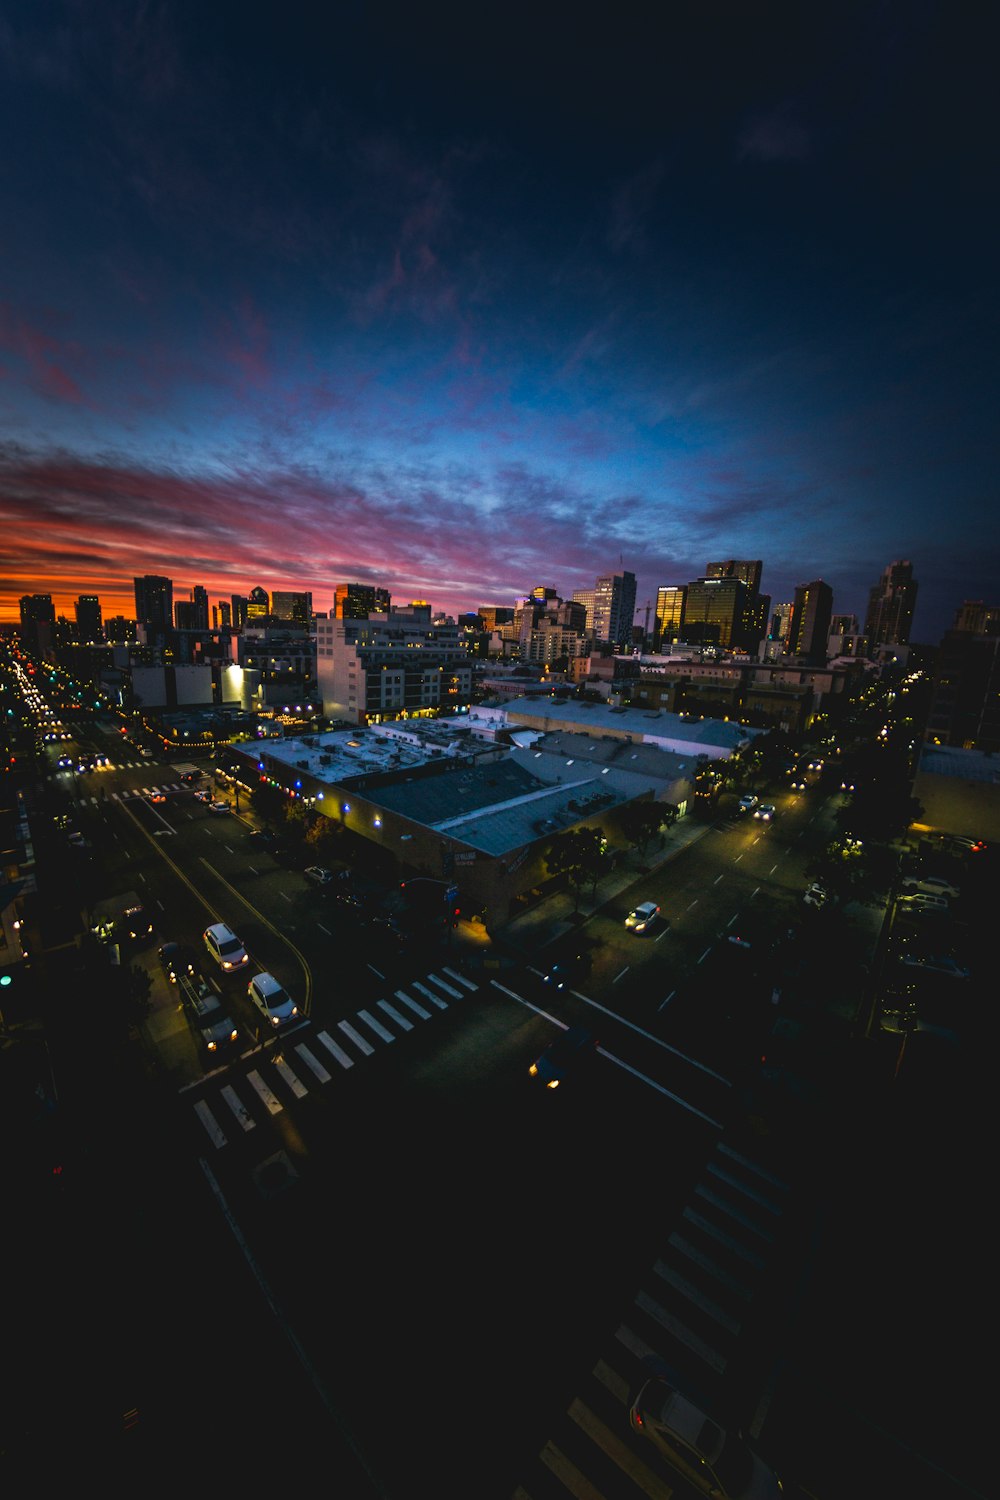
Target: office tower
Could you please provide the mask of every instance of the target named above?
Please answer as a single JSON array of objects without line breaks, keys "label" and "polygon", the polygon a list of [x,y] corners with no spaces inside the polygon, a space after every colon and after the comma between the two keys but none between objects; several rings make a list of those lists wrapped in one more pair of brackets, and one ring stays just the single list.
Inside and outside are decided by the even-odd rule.
[{"label": "office tower", "polygon": [[937,650],[932,675],[931,702],[924,733],[926,739],[961,748],[974,749],[994,755],[1000,752],[1000,634],[996,632],[997,613],[993,610],[994,633],[957,628],[947,631]]},{"label": "office tower", "polygon": [[246,623],[251,626],[265,625],[270,617],[270,601],[268,591],[259,586],[252,589],[247,596],[246,611]]},{"label": "office tower", "polygon": [[761,637],[759,622],[761,600],[744,580],[734,576],[713,578],[706,577],[687,583],[684,609],[684,637],[688,641],[739,652],[755,652]]},{"label": "office tower", "polygon": [[833,596],[831,587],[820,579],[796,586],[789,625],[788,654],[804,658],[812,664],[825,664],[827,659],[827,643],[832,615]]},{"label": "office tower", "polygon": [[669,644],[683,639],[684,610],[687,590],[685,584],[684,585],[660,586],[657,590],[655,610],[653,647],[654,651],[660,650],[661,644]]},{"label": "office tower", "polygon": [[248,602],[246,596],[234,594],[231,598],[231,623],[234,629],[241,630],[246,623]]},{"label": "office tower", "polygon": [[334,619],[367,619],[370,615],[388,613],[391,603],[389,591],[383,588],[356,582],[336,585],[334,600]]},{"label": "office tower", "polygon": [[22,596],[20,600],[20,638],[23,648],[35,654],[39,654],[51,647],[55,622],[55,615],[51,594],[35,594],[30,596]]},{"label": "office tower", "polygon": [[111,644],[126,644],[136,641],[136,622],[120,615],[110,617],[104,624],[104,633],[106,641]]},{"label": "office tower", "polygon": [[707,565],[704,577],[709,578],[738,578],[747,583],[754,594],[759,594],[762,571],[762,561],[728,560],[721,562],[712,562]]},{"label": "office tower", "polygon": [[217,613],[218,623],[225,628],[230,627],[232,620],[232,608],[231,603],[223,600],[218,600]]},{"label": "office tower", "polygon": [[787,642],[790,623],[793,607],[791,601],[779,603],[771,616],[769,639],[781,642]]},{"label": "office tower", "polygon": [[166,631],[173,627],[173,585],[171,579],[156,575],[146,575],[134,578],[136,623],[150,629]]},{"label": "office tower", "polygon": [[881,645],[903,645],[909,643],[918,585],[912,576],[912,564],[908,561],[895,561],[883,571],[879,583],[870,590],[864,633],[871,648]]},{"label": "office tower", "polygon": [[276,591],[272,594],[271,607],[271,615],[273,620],[309,627],[312,619],[312,592]]},{"label": "office tower", "polygon": [[1000,635],[1000,605],[987,606],[983,601],[967,601],[957,610],[952,630],[957,631],[992,636]]},{"label": "office tower", "polygon": [[207,590],[203,587],[196,585],[191,589],[191,601],[195,608],[195,628],[202,628],[207,629],[209,624],[209,607]]},{"label": "office tower", "polygon": [[574,602],[583,602],[587,607],[587,625],[593,632],[595,641],[609,644],[619,650],[630,649],[636,598],[636,577],[631,571],[620,571],[596,578],[592,606],[588,598],[590,591],[577,591],[573,597]]},{"label": "office tower", "polygon": [[105,639],[100,602],[98,596],[83,595],[78,597],[75,604],[76,633],[78,644],[92,644],[103,643]]}]

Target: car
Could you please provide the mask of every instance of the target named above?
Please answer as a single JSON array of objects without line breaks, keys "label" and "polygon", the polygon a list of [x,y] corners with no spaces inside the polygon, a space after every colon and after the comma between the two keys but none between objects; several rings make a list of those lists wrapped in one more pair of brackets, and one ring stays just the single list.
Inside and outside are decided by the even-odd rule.
[{"label": "car", "polygon": [[552,1090],[558,1088],[565,1078],[583,1064],[597,1056],[598,1042],[590,1031],[580,1026],[570,1026],[562,1034],[549,1044],[529,1068],[529,1076],[544,1084],[547,1089]]},{"label": "car", "polygon": [[180,974],[194,975],[196,973],[197,957],[193,948],[186,944],[174,941],[168,941],[159,946],[158,953],[159,962],[170,984],[176,984]]},{"label": "car", "polygon": [[746,812],[751,811],[757,806],[759,799],[755,794],[745,794],[738,799],[737,807],[740,812]]},{"label": "car", "polygon": [[238,1040],[239,1031],[216,991],[200,976],[195,975],[185,981],[182,986],[185,1007],[188,1011],[199,1039],[206,1051],[213,1057],[226,1051]]},{"label": "car", "polygon": [[75,830],[68,833],[67,837],[70,845],[76,848],[83,849],[91,847],[90,843],[79,830]]},{"label": "car", "polygon": [[207,805],[208,812],[212,814],[218,814],[225,813],[230,811],[229,804],[221,800],[210,800]]},{"label": "car", "polygon": [[410,936],[402,926],[391,916],[381,915],[373,915],[366,924],[366,928],[376,940],[383,941],[391,947],[402,948],[410,942]]},{"label": "car", "polygon": [[912,895],[904,895],[897,898],[897,908],[905,915],[917,915],[927,913],[934,913],[947,914],[950,908],[948,900],[942,896],[923,893],[916,893]]},{"label": "car", "polygon": [[848,778],[841,781],[840,786],[841,791],[848,794],[852,793],[856,790],[854,782]]},{"label": "car", "polygon": [[253,977],[248,986],[248,997],[274,1030],[286,1025],[299,1018],[299,1009],[285,989],[273,975],[265,972]]},{"label": "car", "polygon": [[71,769],[74,763],[71,756],[63,754],[58,757],[57,764],[57,768],[62,769]]},{"label": "car", "polygon": [[970,970],[953,958],[947,955],[927,956],[906,951],[899,960],[904,966],[911,967],[921,972],[935,973],[958,979],[969,979]]},{"label": "car", "polygon": [[777,1475],[742,1438],[721,1426],[673,1382],[656,1375],[642,1383],[630,1407],[629,1419],[632,1430],[652,1443],[672,1469],[683,1475],[697,1491],[718,1500],[780,1500],[782,1485]]},{"label": "car", "polygon": [[224,972],[238,971],[249,963],[249,957],[241,940],[227,924],[221,922],[210,925],[203,933],[203,940],[206,950]]},{"label": "car", "polygon": [[942,842],[956,849],[968,852],[986,852],[987,846],[983,840],[961,835],[946,834],[941,836]]},{"label": "car", "polygon": [[192,784],[200,780],[204,773],[198,770],[181,773],[179,780],[183,783],[188,784]]},{"label": "car", "polygon": [[249,841],[255,845],[267,848],[275,848],[279,842],[276,834],[271,830],[267,828],[253,829],[248,835]]},{"label": "car", "polygon": [[660,913],[660,907],[655,902],[647,901],[638,905],[628,913],[625,919],[626,928],[638,934],[642,934],[651,929]]},{"label": "car", "polygon": [[960,889],[942,877],[933,875],[925,876],[908,876],[903,878],[901,882],[901,888],[904,892],[940,895],[945,897],[956,898],[960,896]]},{"label": "car", "polygon": [[555,960],[543,974],[543,982],[559,990],[587,976],[590,972],[592,965],[591,956],[584,951],[565,955]]},{"label": "car", "polygon": [[154,925],[148,909],[141,904],[125,907],[122,913],[122,929],[123,937],[136,944],[141,944],[154,933]]},{"label": "car", "polygon": [[791,781],[790,786],[791,790],[800,792],[806,790],[807,786],[807,781],[801,776],[796,776],[796,778]]},{"label": "car", "polygon": [[806,890],[803,897],[804,903],[818,908],[823,906],[826,902],[828,898],[828,894],[825,888],[819,882],[813,882]]},{"label": "car", "polygon": [[194,799],[204,803],[210,803],[214,800],[211,791],[204,789],[194,791]]},{"label": "car", "polygon": [[110,766],[110,761],[108,755],[101,753],[96,753],[93,758],[93,762],[94,768],[106,768]]},{"label": "car", "polygon": [[812,759],[808,763],[807,768],[809,771],[818,772],[823,770],[824,766],[824,762],[822,758],[817,757]]},{"label": "car", "polygon": [[356,893],[345,888],[339,888],[334,893],[335,901],[340,906],[358,911],[363,910],[365,904],[361,897]]},{"label": "car", "polygon": [[775,806],[770,804],[761,804],[754,810],[753,817],[756,819],[767,822],[771,821],[774,817],[776,812]]},{"label": "car", "polygon": [[318,886],[324,886],[331,883],[335,878],[333,872],[325,867],[317,866],[308,866],[303,872],[305,879]]},{"label": "car", "polygon": [[750,940],[738,934],[731,934],[727,936],[727,942],[735,948],[743,950],[750,950],[752,945]]},{"label": "car", "polygon": [[167,795],[158,789],[147,789],[146,795],[149,801],[156,804],[162,804],[167,802]]}]

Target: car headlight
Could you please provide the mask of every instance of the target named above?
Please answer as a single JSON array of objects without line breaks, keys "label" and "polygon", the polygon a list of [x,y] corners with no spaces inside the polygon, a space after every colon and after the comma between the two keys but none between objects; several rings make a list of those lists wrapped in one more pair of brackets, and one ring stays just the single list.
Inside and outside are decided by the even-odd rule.
[{"label": "car headlight", "polygon": [[207,1044],[207,1050],[212,1051],[217,1050],[217,1042],[214,1040],[209,1040]]},{"label": "car headlight", "polygon": [[280,1023],[280,1018],[275,1015],[271,1015],[270,1019],[273,1026],[278,1026]]}]

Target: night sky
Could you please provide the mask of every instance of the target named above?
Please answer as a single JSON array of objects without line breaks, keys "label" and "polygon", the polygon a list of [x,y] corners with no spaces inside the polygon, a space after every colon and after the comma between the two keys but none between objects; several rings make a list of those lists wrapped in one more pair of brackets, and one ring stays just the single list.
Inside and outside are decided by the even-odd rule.
[{"label": "night sky", "polygon": [[69,618],[77,593],[99,593],[106,614],[134,615],[133,575],[166,573],[180,598],[202,583],[213,600],[256,587],[312,590],[316,609],[329,610],[336,582],[369,580],[453,614],[551,586],[564,598],[621,566],[637,574],[637,619],[658,587],[700,577],[711,560],[758,557],[774,604],[817,576],[833,586],[835,611],[864,614],[868,590],[892,560],[911,559],[920,588],[913,638],[936,643],[963,599],[1000,602],[997,511],[997,107],[989,7],[951,3],[617,4],[607,6],[181,3],[14,0],[0,15],[0,619],[16,619],[21,594],[47,591]]}]

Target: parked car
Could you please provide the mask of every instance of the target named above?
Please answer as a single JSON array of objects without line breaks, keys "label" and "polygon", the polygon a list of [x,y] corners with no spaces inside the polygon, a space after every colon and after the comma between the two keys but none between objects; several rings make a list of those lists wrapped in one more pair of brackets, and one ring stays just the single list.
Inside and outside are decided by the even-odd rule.
[{"label": "parked car", "polygon": [[206,789],[199,789],[194,792],[194,798],[199,801],[205,803],[210,803],[214,800],[211,791]]},{"label": "parked car", "polygon": [[625,924],[626,928],[638,934],[642,934],[650,930],[660,913],[660,907],[654,902],[648,901],[639,904],[626,915]]},{"label": "parked car", "polygon": [[207,805],[208,812],[212,814],[218,814],[225,813],[230,811],[229,804],[224,801],[218,800],[212,800]]},{"label": "parked car", "polygon": [[565,1078],[579,1069],[596,1056],[598,1044],[596,1038],[585,1027],[571,1026],[545,1048],[541,1055],[529,1066],[529,1075],[551,1090],[558,1088]]},{"label": "parked car", "polygon": [[947,955],[928,956],[906,951],[900,958],[901,963],[920,972],[934,973],[958,979],[969,979],[970,970],[953,958]]},{"label": "parked car", "polygon": [[269,973],[260,973],[251,980],[248,986],[248,995],[251,1001],[273,1028],[277,1029],[299,1019],[299,1008],[277,979]]},{"label": "parked car", "polygon": [[828,898],[828,894],[825,888],[819,882],[812,882],[804,893],[803,900],[805,904],[818,908],[824,906]]},{"label": "parked car", "polygon": [[904,892],[938,895],[953,898],[960,897],[960,889],[943,877],[935,875],[920,876],[912,875],[904,877],[901,883],[901,887]]},{"label": "parked car", "polygon": [[911,895],[904,895],[897,898],[897,908],[903,915],[917,915],[934,913],[947,914],[949,910],[949,901],[943,896],[921,893],[916,893]]},{"label": "parked car", "polygon": [[316,866],[308,866],[303,872],[305,879],[318,886],[325,886],[333,881],[335,877],[332,871],[324,867]]},{"label": "parked car", "polygon": [[176,984],[180,974],[194,975],[196,971],[197,957],[193,948],[186,944],[174,941],[167,941],[160,946],[158,952],[159,961],[164,972],[170,983]]},{"label": "parked car", "polygon": [[649,1439],[670,1466],[685,1477],[696,1490],[717,1500],[780,1500],[782,1486],[778,1476],[740,1437],[727,1431],[696,1405],[675,1385],[661,1377],[653,1377],[642,1384],[630,1408],[629,1419],[635,1433]]},{"label": "parked car", "polygon": [[203,941],[208,952],[224,972],[236,971],[246,966],[249,962],[249,957],[240,939],[226,923],[216,923],[208,927],[203,934]]}]

